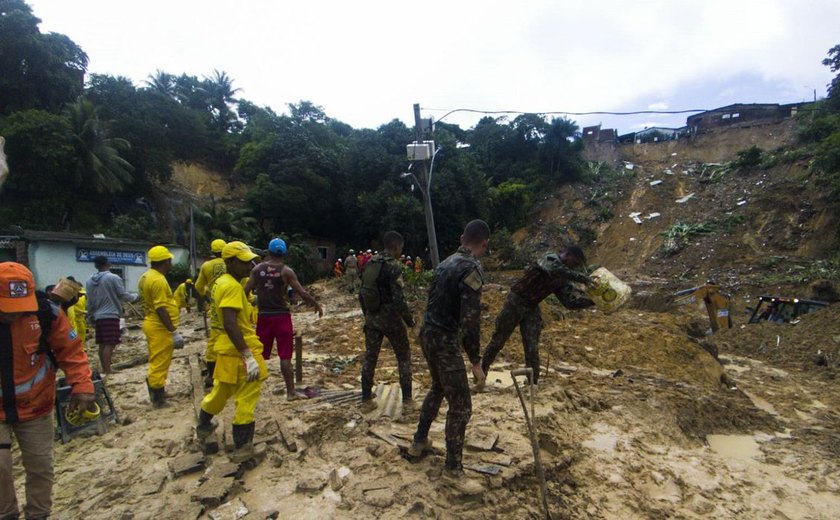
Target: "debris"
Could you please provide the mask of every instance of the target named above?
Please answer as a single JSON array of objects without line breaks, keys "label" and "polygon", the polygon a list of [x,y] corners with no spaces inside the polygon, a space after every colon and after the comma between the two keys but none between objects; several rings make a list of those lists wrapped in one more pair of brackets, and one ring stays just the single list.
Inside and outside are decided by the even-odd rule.
[{"label": "debris", "polygon": [[312,494],[320,492],[328,483],[321,477],[309,477],[297,481],[295,491],[299,493]]},{"label": "debris", "polygon": [[745,205],[747,202],[747,201],[743,199],[737,202],[738,207],[739,206]]},{"label": "debris", "polygon": [[642,224],[642,223],[641,219],[637,216],[632,216],[634,217],[630,217],[634,220],[634,222],[638,224]]},{"label": "debris", "polygon": [[224,500],[233,490],[237,485],[235,479],[230,477],[213,477],[202,483],[192,496],[192,500],[199,502],[207,507],[215,507],[221,504]]},{"label": "debris", "polygon": [[652,212],[645,218],[650,219],[652,219],[657,218],[661,216],[661,213],[657,212]]},{"label": "debris", "polygon": [[669,175],[674,175],[674,172],[669,168],[668,168],[664,170],[664,172],[665,174],[671,176]]},{"label": "debris", "polygon": [[498,475],[501,471],[501,467],[493,464],[463,464],[464,469],[468,469],[476,472],[493,476]]},{"label": "debris", "polygon": [[633,170],[635,166],[633,163],[625,162],[625,169],[632,171]]},{"label": "debris", "polygon": [[493,449],[498,441],[499,435],[497,431],[491,431],[484,429],[477,428],[475,429],[471,429],[467,434],[467,440],[465,444],[466,447],[482,451],[489,451]]},{"label": "debris", "polygon": [[275,416],[274,419],[278,429],[278,433],[280,437],[282,442],[288,451],[293,453],[298,450],[296,443],[294,439],[289,433],[281,424],[279,420]]},{"label": "debris", "polygon": [[500,466],[508,467],[512,465],[512,460],[510,456],[496,453],[486,453],[481,455],[480,460],[483,462]]},{"label": "debris", "polygon": [[208,468],[203,478],[207,479],[215,477],[229,477],[240,478],[242,474],[239,464],[228,462],[220,462],[214,464]]},{"label": "debris", "polygon": [[650,186],[656,186],[662,183],[664,181],[660,180],[654,180],[649,183]]},{"label": "debris", "polygon": [[686,202],[692,198],[694,197],[695,193],[693,192],[683,197],[676,199],[676,203],[680,203],[681,204]]},{"label": "debris", "polygon": [[249,514],[249,511],[241,498],[236,498],[219,507],[214,511],[209,512],[208,515],[212,520],[238,520]]},{"label": "debris", "polygon": [[375,507],[384,508],[390,507],[394,502],[394,493],[389,489],[378,489],[364,493],[364,500],[367,504]]},{"label": "debris", "polygon": [[204,455],[201,453],[193,453],[178,457],[170,463],[170,468],[175,478],[188,474],[200,471],[204,469],[206,465],[206,461]]},{"label": "debris", "polygon": [[340,477],[337,469],[333,469],[329,475],[329,480],[330,488],[334,491],[339,491],[343,487],[344,483],[343,479]]}]

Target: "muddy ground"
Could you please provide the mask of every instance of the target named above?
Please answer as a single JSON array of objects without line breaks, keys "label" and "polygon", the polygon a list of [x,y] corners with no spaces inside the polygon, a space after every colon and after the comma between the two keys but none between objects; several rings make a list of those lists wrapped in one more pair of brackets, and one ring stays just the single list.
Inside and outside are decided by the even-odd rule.
[{"label": "muddy ground", "polygon": [[[704,311],[693,306],[673,307],[662,313],[644,309],[645,305],[629,305],[610,316],[591,310],[570,312],[551,302],[542,304],[546,326],[542,341],[544,375],[535,398],[535,418],[552,517],[576,519],[679,518],[834,519],[840,509],[840,422],[836,373],[840,334],[840,310],[835,307],[807,317],[796,325],[739,326],[703,344],[719,348],[721,365],[700,344],[696,331],[704,329]],[[358,304],[332,281],[314,287],[327,312],[321,320],[301,307],[293,319],[304,340],[303,386],[323,397],[289,402],[272,391],[282,386],[277,359],[273,359],[257,413],[257,440],[262,462],[242,473],[228,467],[225,450],[209,456],[194,472],[175,477],[172,471],[199,450],[192,438],[194,399],[189,360],[203,349],[203,330],[195,314],[183,320],[189,343],[174,359],[167,388],[170,407],[151,410],[144,383],[146,364],[122,369],[106,382],[120,417],[103,436],[81,436],[56,446],[55,517],[103,519],[279,518],[540,518],[540,492],[523,412],[506,371],[522,365],[521,340],[514,335],[498,359],[487,390],[474,396],[465,463],[499,468],[496,476],[467,471],[487,488],[480,497],[459,497],[437,481],[444,457],[440,450],[417,461],[407,461],[399,447],[412,433],[418,415],[389,408],[364,416],[358,411],[359,360],[364,348]],[[500,274],[484,293],[483,337],[485,345],[507,290],[506,276]],[[117,353],[116,363],[141,362],[146,347],[139,328],[131,329]],[[386,400],[390,383],[397,383],[396,360],[386,344],[376,374]],[[424,361],[412,333],[413,368],[419,399],[430,385]],[[335,404],[326,403],[325,395],[353,390],[355,398]],[[430,433],[436,447],[443,447],[443,413]],[[422,312],[422,292],[412,300],[417,317]],[[232,402],[223,419],[228,444]],[[16,481],[22,494],[22,469],[16,466]],[[829,353],[827,361],[816,355],[817,350]],[[293,453],[282,440],[297,444]]]}]

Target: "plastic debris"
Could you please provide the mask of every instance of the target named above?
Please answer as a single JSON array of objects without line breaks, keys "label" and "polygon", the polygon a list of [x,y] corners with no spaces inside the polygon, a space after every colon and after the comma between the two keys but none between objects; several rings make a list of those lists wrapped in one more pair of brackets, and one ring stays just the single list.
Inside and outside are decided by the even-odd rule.
[{"label": "plastic debris", "polygon": [[661,213],[657,212],[652,212],[645,218],[649,219],[653,219],[661,216]]},{"label": "plastic debris", "polygon": [[694,197],[695,193],[693,192],[683,197],[676,199],[676,203],[684,203]]},{"label": "plastic debris", "polygon": [[650,181],[650,186],[655,186],[660,184],[664,181],[660,180]]},{"label": "plastic debris", "polygon": [[740,206],[744,205],[748,202],[745,200],[741,200],[737,202],[737,205]]}]

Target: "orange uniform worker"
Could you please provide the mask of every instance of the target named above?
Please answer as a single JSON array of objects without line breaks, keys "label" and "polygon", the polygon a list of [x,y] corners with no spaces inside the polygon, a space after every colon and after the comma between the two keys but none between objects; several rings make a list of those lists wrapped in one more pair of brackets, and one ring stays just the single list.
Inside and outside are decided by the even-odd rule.
[{"label": "orange uniform worker", "polygon": [[177,331],[179,312],[170,285],[164,276],[171,270],[173,255],[165,246],[153,246],[148,253],[151,268],[139,278],[138,290],[144,302],[145,314],[143,329],[148,344],[149,360],[147,383],[150,399],[154,407],[159,408],[165,404],[165,386],[174,350],[183,347],[184,339]]},{"label": "orange uniform worker", "polygon": [[216,361],[213,376],[214,382],[212,390],[202,401],[196,428],[196,436],[202,441],[217,427],[212,417],[221,413],[229,399],[233,397],[235,401],[233,428],[234,451],[230,458],[234,462],[243,462],[253,457],[253,438],[255,429],[254,412],[260,397],[263,382],[267,377],[267,369],[261,354],[263,347],[250,320],[251,308],[245,290],[239,280],[249,276],[254,258],[258,258],[245,243],[236,241],[226,244],[221,256],[226,263],[226,273],[218,278],[211,289],[211,295],[214,302],[218,321],[223,324],[223,332],[215,343]]},{"label": "orange uniform worker", "polygon": [[[33,274],[23,265],[12,262],[0,263],[0,518],[18,518],[20,514],[14,486],[11,448],[13,434],[18,444],[26,476],[25,490],[26,504],[22,510],[26,518],[47,518],[51,513],[54,477],[53,464],[53,446],[55,430],[52,419],[56,392],[56,369],[48,355],[50,351],[72,387],[70,410],[86,410],[94,401],[94,388],[87,356],[81,346],[81,342],[66,315],[47,299],[35,297]],[[41,323],[50,328],[47,332]]]}]

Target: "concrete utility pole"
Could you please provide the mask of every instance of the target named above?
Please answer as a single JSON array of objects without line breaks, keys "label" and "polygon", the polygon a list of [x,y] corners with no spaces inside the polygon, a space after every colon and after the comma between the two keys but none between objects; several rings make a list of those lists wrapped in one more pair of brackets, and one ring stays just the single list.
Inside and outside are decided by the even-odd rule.
[{"label": "concrete utility pole", "polygon": [[[423,196],[425,218],[428,236],[431,266],[435,269],[440,262],[431,200],[430,185],[430,179],[427,159],[420,161],[414,161],[420,165],[420,170],[415,178],[415,181]],[[424,140],[420,112],[420,104],[414,104],[414,109],[416,140],[417,144],[422,144]],[[430,150],[430,156],[434,154],[434,150]]]}]

